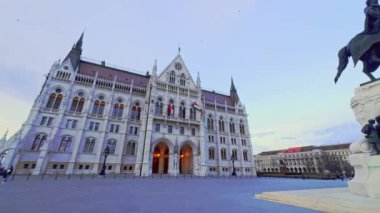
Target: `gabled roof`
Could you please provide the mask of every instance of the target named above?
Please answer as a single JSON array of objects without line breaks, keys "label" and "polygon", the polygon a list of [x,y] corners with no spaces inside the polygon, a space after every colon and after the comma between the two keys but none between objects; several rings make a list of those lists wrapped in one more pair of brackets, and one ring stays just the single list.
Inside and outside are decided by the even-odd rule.
[{"label": "gabled roof", "polygon": [[97,72],[98,73],[98,77],[104,79],[110,80],[113,81],[116,75],[116,82],[131,84],[133,80],[133,84],[142,87],[146,87],[149,81],[150,76],[146,75],[143,75],[127,71],[114,68],[101,65],[86,61],[81,60],[80,62],[79,69],[79,73],[82,74],[86,75],[95,76]]},{"label": "gabled roof", "polygon": [[225,103],[229,106],[235,106],[233,101],[231,97],[229,96],[218,93],[217,93],[214,91],[202,90],[202,96],[204,96],[204,98],[205,102],[209,102],[213,103],[215,102],[218,104],[224,105]]},{"label": "gabled roof", "polygon": [[180,62],[181,63],[183,67],[181,71],[179,72],[185,72],[190,79],[193,86],[195,87],[196,85],[183,59],[179,53],[166,67],[160,74],[158,77],[158,79],[163,80],[165,73],[170,72],[172,69],[169,68],[174,67],[174,65],[176,62]]}]

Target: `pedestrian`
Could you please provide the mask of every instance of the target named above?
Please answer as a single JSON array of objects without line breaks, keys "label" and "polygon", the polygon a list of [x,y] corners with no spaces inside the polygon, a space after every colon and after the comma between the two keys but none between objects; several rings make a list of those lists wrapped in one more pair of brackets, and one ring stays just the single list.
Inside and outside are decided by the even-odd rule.
[{"label": "pedestrian", "polygon": [[11,173],[12,175],[13,170],[13,166],[11,166],[7,169],[9,170],[3,170],[3,183],[7,182],[7,178]]}]

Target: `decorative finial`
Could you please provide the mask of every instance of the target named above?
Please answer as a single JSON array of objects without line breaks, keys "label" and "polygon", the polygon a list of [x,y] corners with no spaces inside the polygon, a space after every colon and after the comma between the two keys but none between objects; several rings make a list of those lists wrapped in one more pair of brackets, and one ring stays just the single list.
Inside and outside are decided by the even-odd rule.
[{"label": "decorative finial", "polygon": [[180,44],[179,42],[178,47],[178,54],[180,54],[181,49]]}]

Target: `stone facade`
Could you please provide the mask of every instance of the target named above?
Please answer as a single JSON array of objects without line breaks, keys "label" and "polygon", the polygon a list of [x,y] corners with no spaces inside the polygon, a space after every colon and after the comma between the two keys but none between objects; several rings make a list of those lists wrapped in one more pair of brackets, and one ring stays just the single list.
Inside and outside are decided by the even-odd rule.
[{"label": "stone facade", "polygon": [[162,72],[158,73],[156,62],[150,74],[143,75],[109,66],[105,62],[95,63],[81,57],[83,38],[83,34],[64,60],[53,64],[42,87],[40,94],[36,98],[29,115],[22,127],[14,136],[1,142],[0,149],[3,166],[13,165],[17,174],[97,174],[101,169],[104,158],[104,150],[108,146],[110,150],[106,164],[106,173],[133,173],[139,176],[147,176],[155,173],[172,175],[189,174],[201,176],[208,175],[231,175],[233,157],[237,175],[254,176],[255,172],[246,110],[240,101],[235,87],[232,81],[230,95],[225,95],[202,89],[199,75],[194,81],[179,53]]},{"label": "stone facade", "polygon": [[[299,174],[304,173],[313,173],[322,174],[327,172],[321,162],[324,155],[330,160],[336,161],[339,166],[343,167],[348,164],[348,155],[350,155],[349,144],[340,144],[338,145],[312,146],[299,147],[295,148],[290,148],[286,150],[279,150],[275,151],[263,152],[259,154],[254,156],[255,160],[256,170],[263,173],[280,173],[282,168],[286,169],[286,172]],[[331,158],[327,157],[331,155]]]}]

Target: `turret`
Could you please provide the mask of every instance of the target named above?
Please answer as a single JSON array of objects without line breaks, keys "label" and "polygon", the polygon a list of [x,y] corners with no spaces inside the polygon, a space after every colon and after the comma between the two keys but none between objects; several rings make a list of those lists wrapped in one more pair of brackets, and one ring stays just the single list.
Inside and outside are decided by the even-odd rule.
[{"label": "turret", "polygon": [[196,81],[197,87],[201,88],[199,87],[201,87],[201,82],[199,73],[198,71],[197,78],[197,83]]}]

